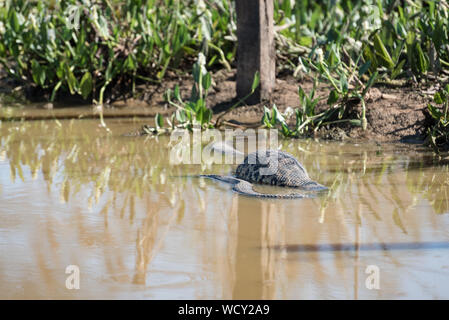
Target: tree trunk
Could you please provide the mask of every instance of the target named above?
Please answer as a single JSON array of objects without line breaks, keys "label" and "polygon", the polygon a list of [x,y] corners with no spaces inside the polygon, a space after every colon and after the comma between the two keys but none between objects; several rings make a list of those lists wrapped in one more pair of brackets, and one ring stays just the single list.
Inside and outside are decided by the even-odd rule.
[{"label": "tree trunk", "polygon": [[237,26],[238,47],[237,52],[237,97],[242,98],[250,93],[255,73],[258,71],[260,75],[260,85],[252,96],[245,101],[251,104],[258,103],[264,100],[270,100],[275,83],[275,53],[274,42],[273,19],[273,0],[236,0]]}]

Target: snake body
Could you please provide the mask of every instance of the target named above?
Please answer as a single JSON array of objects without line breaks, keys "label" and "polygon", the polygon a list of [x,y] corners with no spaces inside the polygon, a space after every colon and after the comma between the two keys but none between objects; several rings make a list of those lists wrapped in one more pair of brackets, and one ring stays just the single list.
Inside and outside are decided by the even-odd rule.
[{"label": "snake body", "polygon": [[243,195],[263,198],[284,199],[301,198],[310,197],[310,195],[305,193],[277,194],[270,194],[257,192],[253,188],[254,184],[261,184],[284,187],[297,188],[306,191],[323,191],[328,189],[328,188],[312,180],[309,176],[306,170],[299,161],[290,154],[282,151],[274,150],[262,150],[248,154],[242,163],[238,165],[234,176],[206,175],[201,175],[202,177],[209,178],[229,183],[233,185],[232,190]]},{"label": "snake body", "polygon": [[[312,180],[303,166],[297,159],[290,154],[282,151],[274,150],[260,150],[247,155],[242,163],[238,165],[234,175],[199,175],[199,177],[208,178],[228,183],[232,185],[232,190],[242,195],[261,198],[282,199],[296,199],[300,198],[311,197],[311,193],[301,193],[297,192],[288,194],[276,194],[262,193],[258,192],[253,189],[254,184],[261,184],[284,187],[297,188],[307,192],[314,191],[323,191],[328,190],[328,188]],[[224,154],[244,155],[225,142],[223,143],[217,143],[212,146],[213,149]],[[129,133],[124,136],[139,136],[151,133],[151,127],[145,125],[138,131]]]}]

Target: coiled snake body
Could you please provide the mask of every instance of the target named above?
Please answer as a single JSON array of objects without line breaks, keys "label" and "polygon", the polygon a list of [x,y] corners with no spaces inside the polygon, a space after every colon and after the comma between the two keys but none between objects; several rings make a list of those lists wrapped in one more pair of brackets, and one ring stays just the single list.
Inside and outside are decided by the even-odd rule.
[{"label": "coiled snake body", "polygon": [[[242,163],[238,165],[234,176],[208,175],[201,175],[201,177],[209,178],[225,182],[232,184],[233,191],[243,195],[262,198],[285,199],[300,198],[309,197],[309,194],[298,193],[284,194],[272,194],[256,192],[253,188],[253,184],[261,184],[284,187],[297,188],[306,191],[323,191],[328,190],[328,188],[312,180],[309,176],[306,170],[298,160],[288,153],[276,150],[262,150],[248,154]],[[239,152],[227,146],[220,150],[225,153],[230,151],[233,152]]]}]

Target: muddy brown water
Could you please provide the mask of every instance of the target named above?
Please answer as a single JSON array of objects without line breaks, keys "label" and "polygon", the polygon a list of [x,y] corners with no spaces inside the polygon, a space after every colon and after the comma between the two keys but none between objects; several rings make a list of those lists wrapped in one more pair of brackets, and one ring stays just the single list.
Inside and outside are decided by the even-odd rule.
[{"label": "muddy brown water", "polygon": [[[79,120],[8,122],[0,123],[0,299],[76,299],[80,298],[97,299],[133,298],[141,299],[354,299],[449,298],[449,167],[437,161],[431,154],[412,145],[363,143],[353,144],[308,140],[282,141],[282,149],[293,154],[304,164],[312,178],[330,187],[330,192],[313,199],[285,200],[260,200],[234,194],[226,184],[189,176],[203,172],[225,174],[233,170],[231,165],[171,165],[169,161],[170,146],[168,137],[121,137],[123,133],[138,128],[143,122],[136,120],[107,120],[110,132],[98,126],[98,120]],[[65,271],[72,264],[79,268],[79,289],[68,289],[66,283],[73,273]]]}]

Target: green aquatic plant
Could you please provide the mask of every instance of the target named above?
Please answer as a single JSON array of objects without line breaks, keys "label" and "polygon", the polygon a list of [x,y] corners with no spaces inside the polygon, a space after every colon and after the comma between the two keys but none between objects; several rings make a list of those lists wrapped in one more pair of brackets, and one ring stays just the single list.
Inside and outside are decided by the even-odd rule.
[{"label": "green aquatic plant", "polygon": [[109,99],[123,95],[134,94],[137,81],[161,82],[169,68],[177,68],[199,52],[204,52],[209,58],[209,67],[220,63],[229,69],[229,60],[233,59],[235,48],[233,39],[235,30],[231,27],[233,14],[228,1],[221,0],[213,1],[213,6],[206,6],[204,1],[187,2],[176,0],[128,0],[124,1],[108,0],[95,1],[85,0],[70,0],[53,3],[45,1],[8,1],[0,3],[0,62],[11,77],[28,85],[38,87],[49,93],[49,100],[55,100],[59,92],[66,94],[79,95],[84,99],[103,105],[106,92]]},{"label": "green aquatic plant", "polygon": [[[444,71],[448,66],[448,52],[444,48],[449,41],[448,25],[449,7],[444,3],[433,1],[400,2],[396,1],[368,1],[364,2],[346,1],[315,3],[304,1],[293,6],[284,2],[278,5],[281,14],[274,13],[278,23],[287,26],[279,32],[285,37],[294,37],[299,44],[310,48],[303,50],[296,64],[292,56],[284,53],[284,59],[288,60],[287,66],[295,68],[295,75],[303,77],[312,74],[331,86],[328,98],[329,110],[338,109],[338,118],[331,117],[333,123],[348,122],[366,129],[367,125],[365,97],[370,87],[376,83],[384,83],[393,85],[405,83],[397,79],[410,80],[429,80],[429,72],[446,78]],[[348,119],[345,114],[347,102],[360,101],[362,109],[359,119]],[[300,119],[308,124],[312,121],[311,116],[303,113]],[[323,20],[323,15],[329,18]]]},{"label": "green aquatic plant", "polygon": [[[300,102],[300,107],[293,110],[290,106],[284,113],[280,112],[274,104],[270,111],[265,105],[261,122],[264,127],[269,128],[279,127],[280,133],[285,137],[297,137],[306,135],[317,131],[321,127],[325,125],[331,125],[337,123],[347,122],[352,125],[357,126],[362,126],[365,118],[364,107],[362,110],[362,118],[358,119],[342,118],[345,110],[345,104],[348,100],[349,93],[347,93],[344,99],[338,103],[340,99],[339,92],[335,89],[331,91],[327,99],[328,108],[321,112],[317,113],[316,108],[321,99],[315,96],[316,94],[317,79],[315,79],[312,89],[308,95],[301,86],[297,89]],[[356,97],[359,97],[362,104],[364,106],[364,96],[374,80],[374,76],[361,94],[353,93]],[[295,114],[295,123],[294,128],[290,128],[286,119]]]},{"label": "green aquatic plant", "polygon": [[[96,99],[98,103],[121,95],[134,94],[137,82],[161,82],[169,69],[180,71],[201,52],[207,57],[208,68],[221,66],[230,69],[236,53],[236,23],[234,6],[230,0],[194,1],[166,0],[99,0],[70,0],[53,3],[45,1],[5,1],[0,4],[0,62],[11,77],[40,88],[49,93],[49,99],[56,99],[58,92],[78,95],[87,100]],[[320,57],[315,54],[321,50],[327,66],[317,66],[320,73],[344,96],[346,89],[360,81],[366,84],[373,73],[378,72],[380,81],[391,82],[399,78],[426,78],[429,71],[440,75],[449,65],[449,55],[447,51],[449,8],[445,2],[437,1],[326,1],[274,1],[275,37],[278,49],[277,54],[279,70],[288,69],[298,74],[302,67],[301,59],[309,56],[313,61]]]},{"label": "green aquatic plant", "polygon": [[340,65],[347,70],[353,69],[357,71],[368,69],[367,77],[363,77],[366,82],[371,74],[378,72],[381,80],[392,84],[398,78],[410,78],[410,74],[415,78],[426,78],[429,71],[439,75],[448,65],[449,55],[444,46],[449,42],[448,27],[449,6],[444,2],[438,1],[334,1],[313,2],[308,0],[294,3],[275,1],[275,24],[283,25],[279,32],[284,39],[294,40],[287,43],[296,49],[284,49],[282,60],[287,62],[286,67],[296,68],[296,74],[302,68],[301,61],[295,62],[298,57],[298,52],[312,54],[320,48],[330,68]]},{"label": "green aquatic plant", "polygon": [[449,85],[447,85],[442,89],[435,93],[434,98],[434,103],[442,107],[438,107],[428,102],[427,109],[433,121],[432,125],[428,128],[426,142],[428,144],[432,147],[434,151],[438,153],[441,151],[445,150],[445,151],[449,150],[449,115],[448,111],[449,101]]},{"label": "green aquatic plant", "polygon": [[[330,106],[326,113],[319,117],[315,122],[320,124],[329,124],[343,122],[350,122],[351,124],[360,126],[365,130],[367,126],[366,114],[365,97],[368,91],[373,85],[377,79],[378,75],[377,71],[372,74],[366,82],[361,81],[371,64],[371,61],[366,62],[360,69],[356,69],[362,55],[360,55],[355,62],[351,61],[349,67],[344,63],[340,55],[338,46],[331,44],[331,54],[325,56],[320,48],[306,58],[300,59],[303,72],[309,73],[316,72],[318,78],[330,84],[331,89],[327,98],[327,104]],[[351,103],[355,99],[361,102],[362,108],[362,112],[359,120],[355,119],[343,119],[348,103]],[[311,117],[315,116],[314,111],[316,102],[313,107],[306,107],[302,114],[306,114],[309,118],[306,120],[312,121]],[[303,105],[307,106],[311,104],[310,102],[311,98],[306,96],[302,89],[299,90],[300,99],[304,101]],[[316,82],[315,78],[314,87],[311,94],[315,92]],[[339,116],[335,119],[331,119],[334,114]]]},{"label": "green aquatic plant", "polygon": [[[167,120],[171,128],[185,128],[192,130],[195,125],[204,129],[209,128],[216,128],[220,126],[222,117],[227,113],[231,111],[236,107],[241,104],[254,93],[259,84],[259,75],[256,71],[250,92],[244,97],[238,101],[229,108],[216,119],[215,123],[211,122],[213,113],[211,108],[206,104],[208,91],[212,83],[212,78],[211,73],[206,70],[206,59],[204,55],[200,53],[196,62],[193,66],[192,74],[194,82],[191,91],[190,97],[187,102],[182,99],[178,83],[175,87],[174,91],[168,90],[166,94],[167,101],[178,109],[171,115],[171,120]],[[159,120],[156,120],[156,126],[155,130],[158,131],[158,127],[162,129],[163,119],[159,115]],[[171,100],[174,96],[175,101]]]},{"label": "green aquatic plant", "polygon": [[[178,83],[172,93],[170,89],[166,94],[167,100],[169,103],[177,108],[171,123],[173,127],[175,118],[179,124],[191,130],[196,124],[202,127],[211,127],[212,111],[211,109],[207,107],[206,102],[209,88],[211,87],[212,81],[211,73],[206,70],[206,59],[204,55],[200,53],[196,62],[193,66],[193,75],[194,83],[192,88],[190,97],[188,101],[182,101]],[[171,100],[172,94],[176,101],[177,102]],[[164,123],[160,119],[159,124]]]}]

